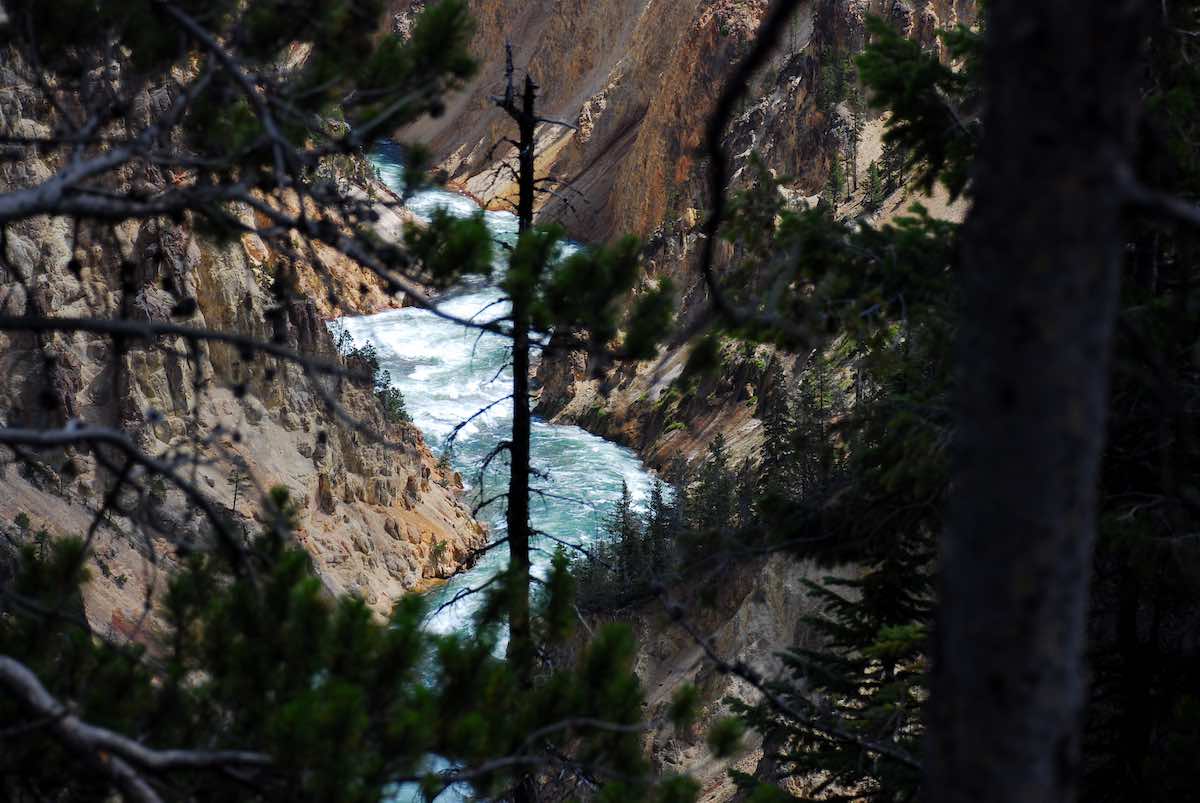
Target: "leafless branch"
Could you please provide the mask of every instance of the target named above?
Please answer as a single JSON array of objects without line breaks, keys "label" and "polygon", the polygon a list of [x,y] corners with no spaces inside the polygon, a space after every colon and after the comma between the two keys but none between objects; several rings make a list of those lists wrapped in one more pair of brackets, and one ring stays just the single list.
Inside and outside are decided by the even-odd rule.
[{"label": "leafless branch", "polygon": [[116,732],[88,724],[75,715],[52,695],[28,667],[8,656],[0,656],[0,683],[10,695],[24,703],[55,735],[67,748],[79,754],[108,775],[115,785],[131,800],[141,803],[160,803],[160,797],[143,775],[144,771],[158,774],[182,770],[201,770],[218,771],[230,768],[269,768],[272,764],[271,758],[263,753],[243,751],[155,750]]}]

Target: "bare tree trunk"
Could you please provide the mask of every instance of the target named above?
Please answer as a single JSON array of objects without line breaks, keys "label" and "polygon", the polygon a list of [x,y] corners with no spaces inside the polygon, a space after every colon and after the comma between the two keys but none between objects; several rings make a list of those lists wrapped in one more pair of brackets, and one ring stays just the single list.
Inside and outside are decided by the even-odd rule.
[{"label": "bare tree trunk", "polygon": [[[510,637],[507,656],[523,685],[532,686],[534,650],[530,619],[529,583],[530,579],[530,547],[529,498],[531,418],[529,391],[530,351],[530,297],[514,291],[512,299],[513,418],[510,451],[511,464],[506,518],[510,563],[510,602],[509,615]],[[508,83],[505,98],[500,104],[519,125],[518,154],[518,211],[519,233],[524,234],[532,227],[535,180],[535,146],[534,135],[538,119],[535,112],[536,84],[526,75],[519,109],[513,94],[511,48],[508,57]]]},{"label": "bare tree trunk", "polygon": [[1141,8],[1138,2],[1083,3],[1066,0],[1002,0],[987,5],[985,132],[976,164],[975,201],[963,236],[964,286],[955,467],[944,552],[931,707],[927,797],[938,803],[1060,803],[1075,798],[1085,685],[1085,623],[1095,526],[1096,488],[1104,434],[1111,334],[1117,307],[1121,233],[1116,164],[1131,157],[1137,97]]}]

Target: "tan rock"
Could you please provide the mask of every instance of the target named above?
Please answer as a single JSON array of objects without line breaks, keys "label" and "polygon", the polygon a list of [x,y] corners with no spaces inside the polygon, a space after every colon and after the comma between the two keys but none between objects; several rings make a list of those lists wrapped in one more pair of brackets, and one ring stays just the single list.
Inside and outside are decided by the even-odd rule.
[{"label": "tan rock", "polygon": [[328,473],[321,471],[318,475],[317,502],[320,510],[327,514],[331,514],[335,512],[337,505],[337,501],[334,495],[334,490],[332,481]]}]

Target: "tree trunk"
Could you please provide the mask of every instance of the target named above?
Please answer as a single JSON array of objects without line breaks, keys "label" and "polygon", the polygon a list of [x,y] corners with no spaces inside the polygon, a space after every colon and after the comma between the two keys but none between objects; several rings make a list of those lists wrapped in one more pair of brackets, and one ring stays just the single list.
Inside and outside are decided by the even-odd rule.
[{"label": "tree trunk", "polygon": [[[506,518],[510,565],[510,606],[509,615],[510,637],[507,655],[521,683],[528,687],[532,686],[534,649],[530,619],[530,547],[529,498],[531,419],[529,391],[530,351],[530,298],[514,292],[512,300],[513,419],[510,452],[511,463]],[[519,233],[524,235],[532,226],[535,179],[535,132],[537,121],[535,110],[536,87],[531,78],[526,76],[520,111],[511,102],[506,109],[519,125],[518,211]],[[511,88],[511,66],[508,83]]]},{"label": "tree trunk", "polygon": [[963,234],[964,305],[959,360],[956,444],[935,650],[926,796],[936,803],[1061,803],[1075,797],[1085,686],[1085,622],[1095,525],[1096,492],[1107,398],[1110,342],[1117,305],[1122,238],[1115,164],[1131,157],[1137,97],[1141,6],[1138,2],[1084,3],[1065,0],[998,0],[987,5],[985,65],[985,131],[976,162],[975,201]]}]

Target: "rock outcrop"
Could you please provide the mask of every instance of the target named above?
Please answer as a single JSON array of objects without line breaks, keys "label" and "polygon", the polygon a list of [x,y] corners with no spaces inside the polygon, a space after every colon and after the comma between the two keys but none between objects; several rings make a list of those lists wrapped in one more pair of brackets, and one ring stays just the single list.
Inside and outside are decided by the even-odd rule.
[{"label": "rock outcrop", "polygon": [[[376,611],[385,615],[399,596],[444,578],[486,541],[486,534],[460,500],[461,482],[435,458],[413,425],[386,421],[372,389],[310,373],[294,362],[248,353],[230,343],[163,337],[152,343],[132,338],[116,345],[108,336],[76,332],[0,334],[0,415],[6,424],[57,428],[75,420],[126,432],[144,452],[170,459],[227,514],[235,529],[251,535],[261,530],[263,491],[283,484],[299,507],[296,539],[311,553],[316,571],[329,591],[358,593]],[[76,227],[66,218],[38,217],[7,226],[0,276],[0,311],[13,317],[27,314],[172,322],[277,341],[313,359],[338,359],[325,321],[334,315],[369,311],[404,303],[354,262],[319,245],[304,257],[279,253],[253,234],[223,239],[203,232],[191,219],[128,221],[106,227]],[[94,536],[93,581],[87,586],[87,617],[95,629],[134,638],[176,557],[175,545],[201,539],[206,524],[176,487],[161,483],[120,504]],[[0,523],[18,537],[12,524],[22,512],[29,518],[26,534],[45,528],[52,536],[85,534],[113,476],[85,451],[43,453],[35,471],[5,458],[0,470]],[[9,75],[0,76],[0,126],[7,135],[48,136],[51,113],[42,98]],[[60,167],[46,157],[0,164],[0,191],[40,183]],[[156,170],[131,168],[117,177],[116,191],[160,188],[173,178]],[[384,436],[382,442],[342,420],[346,415]],[[403,222],[381,207],[385,233]],[[286,280],[298,291],[280,296],[275,284]],[[134,106],[161,102],[148,92]],[[255,214],[248,207],[238,213],[249,223]],[[337,397],[341,413],[328,403]]]}]

